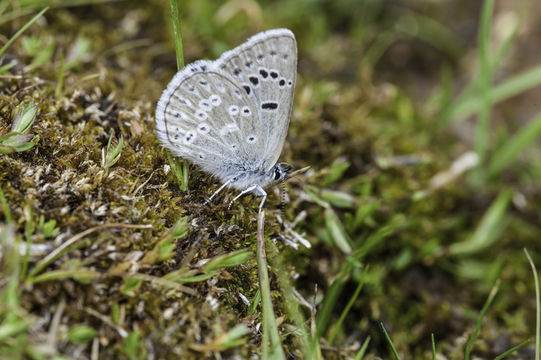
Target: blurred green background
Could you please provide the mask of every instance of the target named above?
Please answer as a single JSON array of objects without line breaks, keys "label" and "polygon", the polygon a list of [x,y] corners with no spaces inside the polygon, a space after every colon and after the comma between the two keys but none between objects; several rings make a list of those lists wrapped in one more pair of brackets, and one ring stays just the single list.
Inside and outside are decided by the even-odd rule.
[{"label": "blurred green background", "polygon": [[[271,190],[267,208],[266,230],[273,304],[282,347],[287,358],[363,359],[432,359],[432,334],[438,359],[535,359],[536,313],[535,283],[524,249],[540,264],[541,176],[540,152],[541,6],[538,1],[328,0],[264,1],[237,0],[223,1],[197,0],[178,2],[185,62],[216,58],[259,31],[286,26],[296,34],[299,51],[298,76],[288,137],[281,158],[299,168],[311,166],[310,172],[289,182],[285,216],[293,231],[282,231],[275,216],[280,214],[279,188]],[[93,358],[248,358],[261,352],[262,335],[255,247],[257,201],[249,196],[229,212],[225,204],[236,194],[232,191],[215,200],[211,208],[201,205],[220,184],[194,166],[168,156],[156,139],[154,121],[155,102],[178,68],[168,1],[72,1],[0,0],[0,358]],[[311,242],[311,248],[290,245],[297,235]]]}]

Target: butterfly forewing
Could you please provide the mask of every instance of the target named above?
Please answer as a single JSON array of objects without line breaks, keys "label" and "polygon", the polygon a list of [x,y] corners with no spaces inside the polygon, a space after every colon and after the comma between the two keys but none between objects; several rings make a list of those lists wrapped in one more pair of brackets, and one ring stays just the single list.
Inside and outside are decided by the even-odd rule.
[{"label": "butterfly forewing", "polygon": [[264,139],[257,119],[258,114],[253,102],[249,98],[245,91],[234,83],[230,76],[214,66],[216,62],[200,61],[189,65],[177,74],[162,95],[158,104],[156,115],[158,134],[163,144],[178,156],[189,159],[225,182],[241,168],[255,166],[259,163],[258,149]]},{"label": "butterfly forewing", "polygon": [[225,53],[216,61],[216,65],[231,76],[253,103],[258,115],[257,119],[264,142],[258,143],[261,158],[263,162],[265,170],[270,169],[278,160],[287,133],[291,110],[296,77],[297,55],[297,50],[295,38],[292,32],[286,29],[277,29],[268,31],[255,35],[242,45]]}]

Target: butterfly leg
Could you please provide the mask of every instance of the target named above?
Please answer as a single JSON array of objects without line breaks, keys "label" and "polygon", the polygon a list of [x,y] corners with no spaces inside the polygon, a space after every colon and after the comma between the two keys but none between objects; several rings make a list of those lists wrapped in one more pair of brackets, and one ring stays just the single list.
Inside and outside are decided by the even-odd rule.
[{"label": "butterfly leg", "polygon": [[233,203],[234,202],[244,195],[255,190],[258,186],[259,185],[253,185],[244,190],[232,200],[230,202],[228,207],[228,211],[230,209]]},{"label": "butterfly leg", "polygon": [[263,205],[265,202],[267,197],[267,193],[261,188],[259,189],[262,191],[263,195],[262,194],[262,199],[259,206],[259,213],[261,213]]},{"label": "butterfly leg", "polygon": [[206,205],[207,204],[221,191],[230,183],[235,179],[233,178],[227,181],[217,190],[210,196],[208,200],[206,200],[204,204]]},{"label": "butterfly leg", "polygon": [[229,204],[228,209],[230,209],[233,203],[234,202],[244,195],[251,192],[258,196],[262,196],[263,198],[261,202],[259,207],[259,211],[261,211],[263,205],[266,199],[267,195],[267,194],[261,186],[257,185],[253,185],[248,187],[248,188],[244,190],[232,200]]}]

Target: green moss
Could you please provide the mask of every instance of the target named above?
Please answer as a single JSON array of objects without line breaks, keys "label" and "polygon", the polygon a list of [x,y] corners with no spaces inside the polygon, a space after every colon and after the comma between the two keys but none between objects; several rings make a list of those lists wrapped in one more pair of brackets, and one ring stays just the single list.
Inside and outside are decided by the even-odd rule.
[{"label": "green moss", "polygon": [[[436,190],[430,190],[432,177],[449,169],[457,157],[471,149],[466,122],[443,128],[437,119],[450,103],[439,83],[440,55],[389,25],[413,21],[410,13],[373,0],[360,7],[356,1],[320,2],[256,2],[246,9],[204,1],[188,2],[180,9],[186,62],[201,58],[214,58],[261,28],[291,27],[299,42],[299,74],[291,123],[282,158],[298,167],[311,166],[309,174],[290,179],[285,217],[289,223],[304,211],[306,215],[293,229],[312,243],[312,249],[287,247],[275,215],[280,214],[279,192],[269,191],[265,231],[278,250],[268,250],[273,304],[286,353],[301,358],[304,349],[283,283],[289,281],[303,300],[297,315],[310,322],[313,301],[323,359],[353,358],[368,335],[371,339],[366,355],[391,357],[379,322],[383,322],[401,356],[416,359],[430,356],[432,332],[439,352],[451,359],[460,359],[494,279],[501,279],[501,288],[484,320],[472,353],[483,358],[493,357],[534,335],[533,281],[521,248],[527,247],[535,260],[539,258],[539,167],[534,165],[536,147],[530,144],[516,165],[505,159],[506,168],[480,187],[463,174]],[[206,269],[209,260],[245,249],[255,254],[257,205],[249,195],[227,210],[233,192],[225,192],[208,205],[203,204],[219,183],[191,164],[187,191],[183,191],[155,134],[154,113],[156,100],[177,68],[164,1],[135,4],[119,2],[95,4],[91,1],[79,7],[55,7],[25,31],[26,41],[14,41],[0,61],[0,137],[9,132],[20,104],[37,103],[37,117],[28,131],[35,146],[22,152],[0,155],[1,218],[0,334],[9,334],[0,338],[0,357],[46,356],[41,345],[57,319],[53,353],[71,356],[80,350],[88,357],[96,346],[102,358],[178,358],[251,357],[260,350],[260,305],[252,315],[244,299],[253,300],[260,286],[254,258]],[[474,237],[481,221],[503,187],[511,189],[505,224],[489,246],[464,254],[452,253],[452,245]],[[430,103],[430,113],[411,93],[428,93],[431,87],[439,91],[440,108]],[[339,328],[333,328],[363,275],[365,285]],[[0,33],[9,39],[31,15],[0,23]],[[117,160],[102,162],[111,138],[110,150],[123,141]],[[48,254],[74,238],[73,244],[49,262],[42,263]],[[174,236],[170,232],[184,218],[188,229]],[[531,357],[532,343],[515,356]],[[506,130],[498,132],[498,144],[511,137]],[[506,116],[515,116],[515,102],[506,106]],[[342,234],[349,246],[337,246],[335,237]],[[19,14],[8,5],[1,16]],[[439,8],[433,8],[433,16],[443,22]],[[47,51],[36,51],[39,43],[47,43]],[[475,49],[462,49],[465,60]],[[421,72],[413,59],[424,60]],[[510,56],[510,66],[517,62],[517,56]],[[333,347],[326,344],[333,332]],[[397,52],[405,63],[396,63]]]}]

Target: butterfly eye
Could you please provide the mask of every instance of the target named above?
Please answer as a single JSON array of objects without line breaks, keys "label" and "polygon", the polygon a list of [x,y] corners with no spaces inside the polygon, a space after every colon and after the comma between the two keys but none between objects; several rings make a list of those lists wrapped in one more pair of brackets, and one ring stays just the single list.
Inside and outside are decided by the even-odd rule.
[{"label": "butterfly eye", "polygon": [[281,173],[277,168],[276,170],[275,168],[274,173],[273,179],[275,180],[279,180],[281,177]]}]

